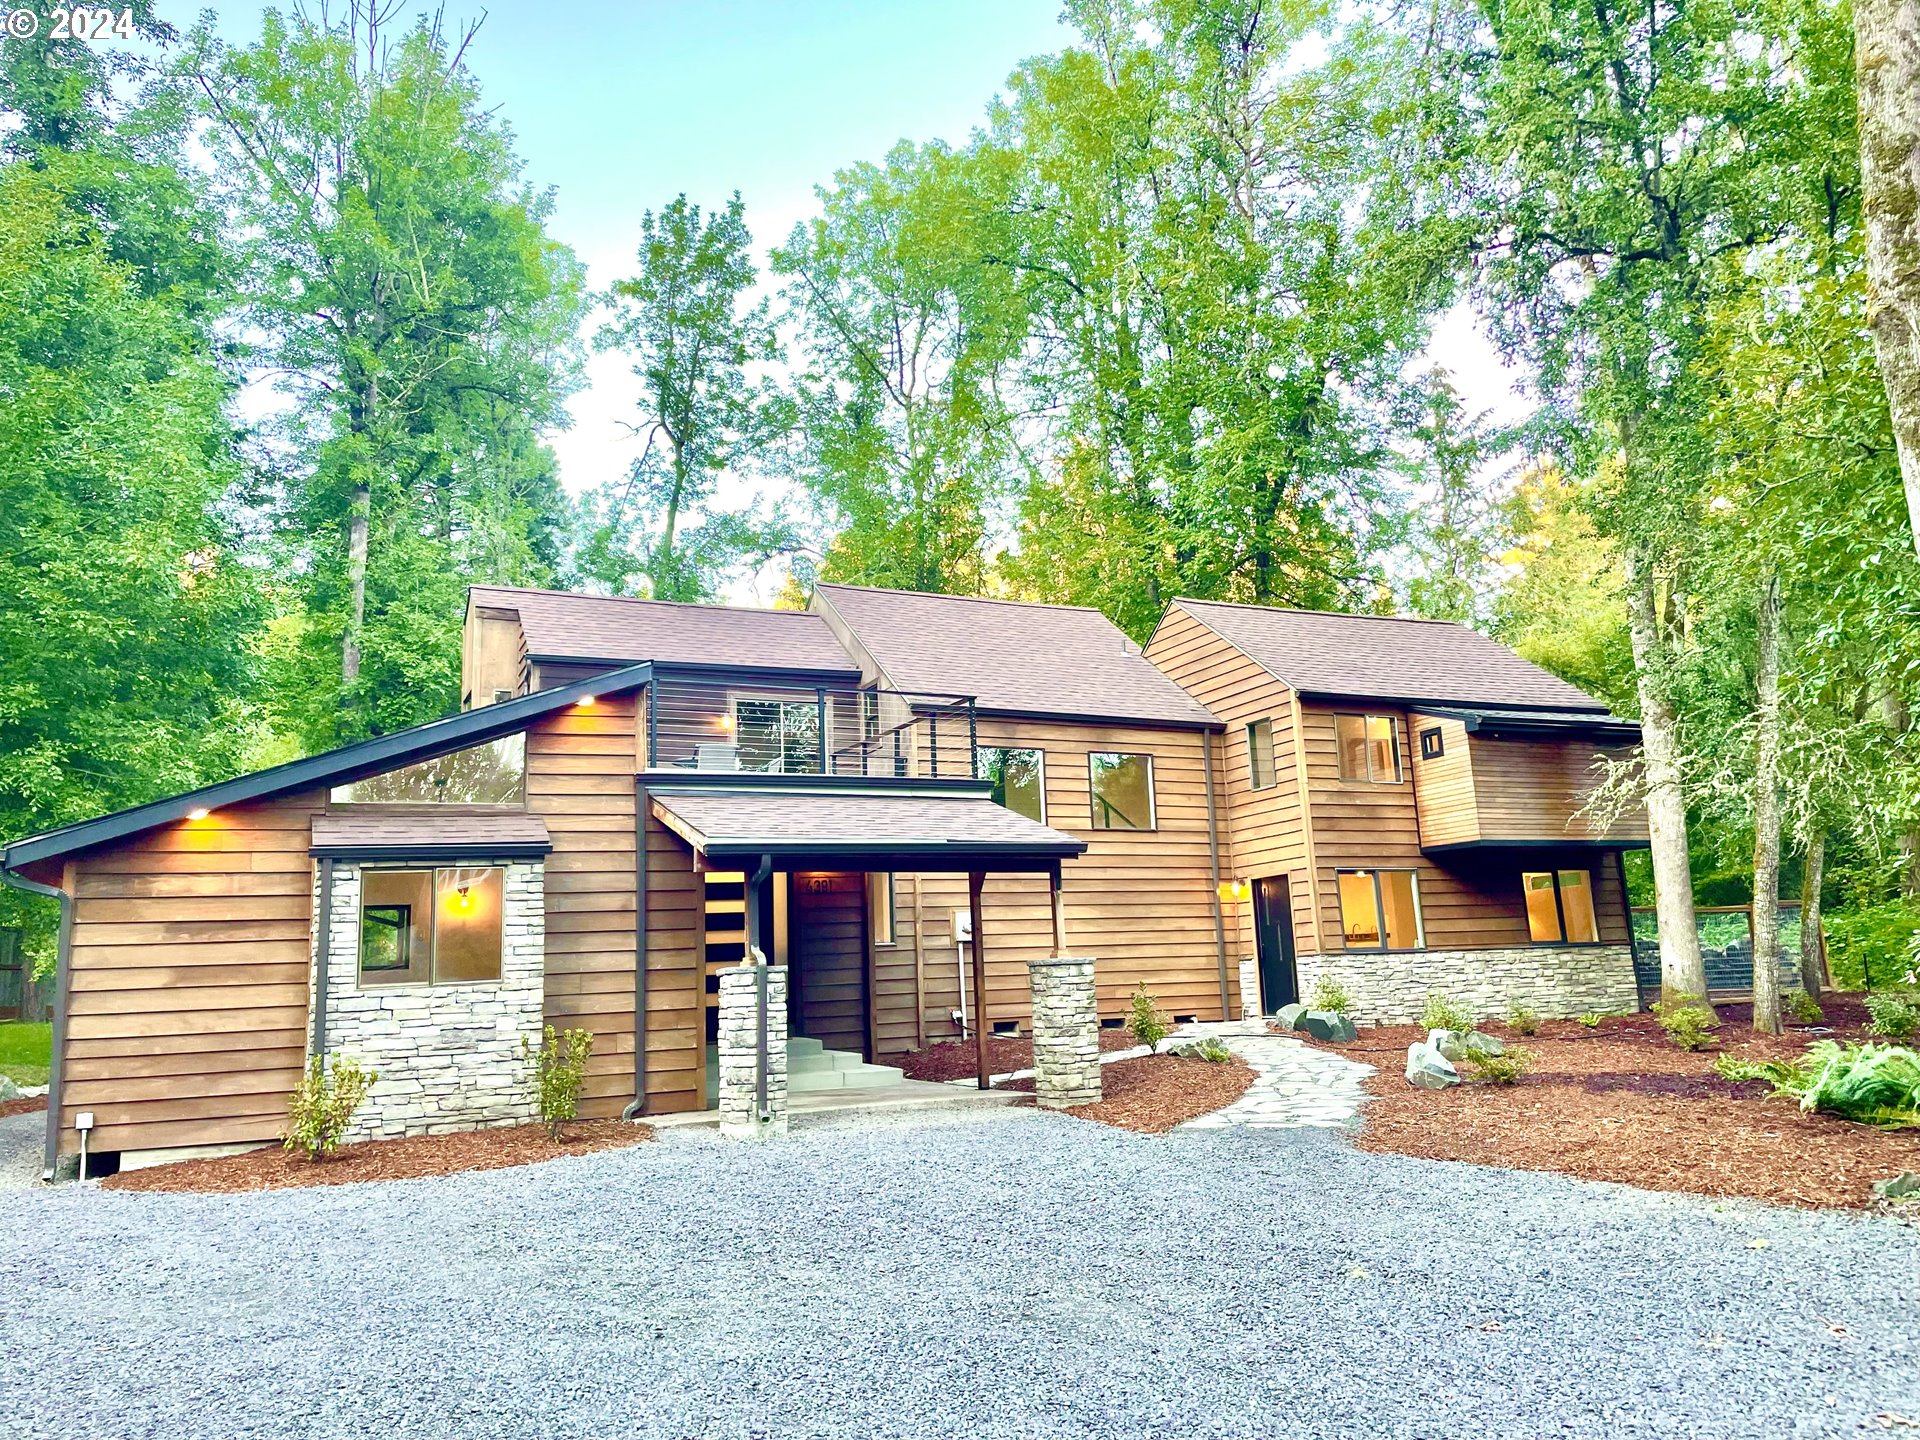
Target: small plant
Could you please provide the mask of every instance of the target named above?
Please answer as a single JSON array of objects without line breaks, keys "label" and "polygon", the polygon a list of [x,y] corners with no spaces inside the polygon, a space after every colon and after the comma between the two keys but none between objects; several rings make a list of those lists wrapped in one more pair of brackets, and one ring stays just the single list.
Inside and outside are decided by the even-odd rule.
[{"label": "small plant", "polygon": [[1577,1017],[1578,1023],[1591,1030],[1597,1030],[1603,1019],[1607,1018],[1606,1013],[1597,1011],[1587,1011]]},{"label": "small plant", "polygon": [[1697,995],[1679,995],[1670,1000],[1658,1001],[1652,1008],[1662,1028],[1677,1047],[1687,1051],[1705,1050],[1713,1031],[1719,1028],[1720,1022],[1714,1011]]},{"label": "small plant", "polygon": [[1902,1040],[1911,1037],[1920,1026],[1920,1006],[1912,996],[1888,991],[1876,991],[1867,993],[1865,1002],[1870,1018],[1867,1028],[1870,1033],[1889,1039]]},{"label": "small plant", "polygon": [[1335,1013],[1351,1016],[1352,1000],[1347,989],[1331,976],[1323,974],[1317,979],[1308,1003],[1312,1010]]},{"label": "small plant", "polygon": [[523,1057],[532,1065],[530,1078],[541,1118],[545,1122],[550,1140],[558,1142],[561,1124],[577,1118],[577,1108],[593,1046],[592,1032],[582,1029],[570,1029],[560,1036],[552,1025],[546,1025],[541,1046],[536,1051],[523,1035],[521,1044]]},{"label": "small plant", "polygon": [[1795,1022],[1805,1025],[1819,1024],[1824,1018],[1823,1010],[1816,1000],[1804,990],[1792,990],[1783,997],[1782,1006]]},{"label": "small plant", "polygon": [[1474,1029],[1474,1019],[1466,1010],[1441,992],[1433,991],[1428,993],[1420,1024],[1428,1030],[1442,1029],[1464,1034]]},{"label": "small plant", "polygon": [[1185,1058],[1197,1059],[1212,1063],[1225,1063],[1233,1058],[1233,1052],[1217,1037],[1209,1036],[1178,1047],[1175,1053]]},{"label": "small plant", "polygon": [[1498,1085],[1510,1085],[1519,1079],[1531,1066],[1535,1058],[1533,1052],[1521,1046],[1512,1045],[1497,1054],[1477,1049],[1470,1049],[1464,1052],[1465,1063],[1473,1069],[1475,1080]]},{"label": "small plant", "polygon": [[294,1093],[282,1146],[289,1151],[305,1151],[309,1159],[316,1162],[336,1152],[354,1115],[378,1076],[352,1060],[336,1054],[329,1066],[325,1056],[314,1055]]},{"label": "small plant", "polygon": [[1137,1043],[1148,1045],[1150,1053],[1157,1053],[1158,1044],[1169,1034],[1172,1027],[1170,1017],[1160,1008],[1156,999],[1148,994],[1142,981],[1137,987],[1131,998],[1124,1027]]},{"label": "small plant", "polygon": [[1819,1111],[1857,1122],[1890,1128],[1920,1126],[1920,1055],[1905,1047],[1818,1041],[1798,1061],[1740,1062],[1724,1056],[1715,1069],[1728,1080],[1765,1080],[1778,1093],[1798,1101],[1804,1111]]},{"label": "small plant", "polygon": [[1533,1036],[1538,1034],[1541,1022],[1540,1015],[1523,1001],[1517,999],[1509,1006],[1508,1019],[1509,1025],[1514,1032],[1522,1036]]}]

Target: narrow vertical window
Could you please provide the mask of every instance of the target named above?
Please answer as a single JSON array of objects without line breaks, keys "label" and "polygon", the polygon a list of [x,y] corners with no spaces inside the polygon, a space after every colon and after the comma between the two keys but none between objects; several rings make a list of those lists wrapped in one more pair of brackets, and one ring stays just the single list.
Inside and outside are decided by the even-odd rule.
[{"label": "narrow vertical window", "polygon": [[1345,780],[1368,780],[1366,732],[1366,717],[1354,715],[1338,715],[1335,720],[1340,779]]},{"label": "narrow vertical window", "polygon": [[872,873],[868,876],[870,891],[870,931],[873,944],[877,946],[893,946],[896,942],[896,905],[895,876],[892,872]]},{"label": "narrow vertical window", "polygon": [[1272,720],[1263,718],[1250,722],[1247,727],[1247,737],[1251,788],[1255,790],[1269,788],[1275,784]]}]

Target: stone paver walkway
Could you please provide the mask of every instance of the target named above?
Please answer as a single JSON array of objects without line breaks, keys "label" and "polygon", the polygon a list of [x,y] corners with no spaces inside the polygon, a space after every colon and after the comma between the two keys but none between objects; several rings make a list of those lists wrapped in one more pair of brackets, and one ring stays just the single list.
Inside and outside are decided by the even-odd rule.
[{"label": "stone paver walkway", "polygon": [[1173,1045],[1215,1036],[1256,1070],[1256,1080],[1240,1099],[1223,1109],[1185,1123],[1180,1129],[1221,1128],[1350,1128],[1358,1124],[1360,1108],[1367,1099],[1362,1083],[1374,1068],[1310,1046],[1297,1039],[1268,1033],[1264,1019],[1221,1023],[1200,1023],[1181,1027],[1166,1043]]}]

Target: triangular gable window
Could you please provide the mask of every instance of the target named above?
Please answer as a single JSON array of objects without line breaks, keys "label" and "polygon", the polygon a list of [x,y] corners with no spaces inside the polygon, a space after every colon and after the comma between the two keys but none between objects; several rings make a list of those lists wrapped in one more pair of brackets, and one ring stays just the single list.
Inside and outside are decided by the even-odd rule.
[{"label": "triangular gable window", "polygon": [[336,803],[459,804],[521,805],[525,797],[525,733],[516,733],[485,744],[332,788],[331,799]]}]

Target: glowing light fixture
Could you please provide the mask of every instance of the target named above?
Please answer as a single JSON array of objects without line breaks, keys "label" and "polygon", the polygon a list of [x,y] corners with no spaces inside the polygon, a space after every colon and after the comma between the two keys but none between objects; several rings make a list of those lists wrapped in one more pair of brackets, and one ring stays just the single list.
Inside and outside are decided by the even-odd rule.
[{"label": "glowing light fixture", "polygon": [[591,695],[587,695],[579,698],[576,703],[577,707],[583,709],[590,708],[596,704],[597,697]]},{"label": "glowing light fixture", "polygon": [[458,908],[463,909],[471,908],[472,900],[469,885],[458,886],[456,903]]},{"label": "glowing light fixture", "polygon": [[206,819],[211,813],[209,809],[205,808],[196,808],[188,812],[187,819],[191,821],[198,821]]},{"label": "glowing light fixture", "polygon": [[1225,903],[1232,904],[1242,902],[1250,897],[1250,885],[1245,880],[1223,880],[1217,887],[1219,898]]}]

